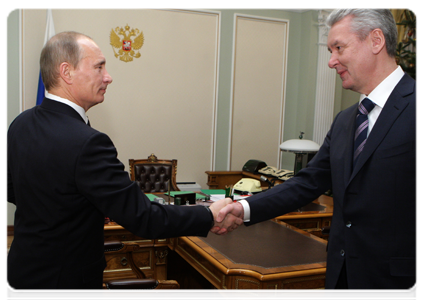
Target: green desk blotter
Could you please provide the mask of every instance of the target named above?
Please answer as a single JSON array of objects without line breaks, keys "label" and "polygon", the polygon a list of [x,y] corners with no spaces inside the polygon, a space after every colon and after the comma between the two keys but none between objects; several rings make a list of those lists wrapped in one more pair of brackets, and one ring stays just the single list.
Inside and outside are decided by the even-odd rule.
[{"label": "green desk blotter", "polygon": [[221,194],[225,194],[225,190],[223,189],[201,189],[201,192],[208,195]]},{"label": "green desk blotter", "polygon": [[160,197],[154,194],[145,194],[149,199],[151,201],[155,201],[153,200],[157,197]]}]

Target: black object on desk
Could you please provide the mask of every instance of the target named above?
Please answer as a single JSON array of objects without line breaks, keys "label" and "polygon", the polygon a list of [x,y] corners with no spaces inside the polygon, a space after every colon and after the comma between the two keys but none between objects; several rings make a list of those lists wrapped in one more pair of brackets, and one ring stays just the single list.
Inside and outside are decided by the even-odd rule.
[{"label": "black object on desk", "polygon": [[[175,192],[174,197],[177,197],[181,199],[181,205],[185,205],[187,202],[191,205],[192,204],[196,204],[196,193],[192,192],[180,193],[182,192]],[[173,198],[172,193],[171,191],[170,194],[166,193],[164,195],[166,198],[167,196],[169,200],[172,196]]]},{"label": "black object on desk", "polygon": [[259,170],[267,166],[267,165],[264,161],[258,160],[252,160],[254,159],[247,161],[244,165],[242,171],[244,171],[254,173],[258,173],[258,169]]}]

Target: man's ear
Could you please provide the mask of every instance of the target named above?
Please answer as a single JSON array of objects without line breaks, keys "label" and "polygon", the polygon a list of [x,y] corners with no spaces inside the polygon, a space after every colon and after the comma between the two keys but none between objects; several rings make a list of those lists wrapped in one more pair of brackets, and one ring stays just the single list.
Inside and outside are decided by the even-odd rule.
[{"label": "man's ear", "polygon": [[72,84],[73,80],[72,72],[73,70],[73,68],[68,62],[64,62],[60,64],[59,69],[59,73],[61,78],[68,84]]},{"label": "man's ear", "polygon": [[370,36],[372,44],[372,48],[373,54],[379,54],[385,46],[385,38],[383,33],[381,29],[377,28],[370,32]]}]

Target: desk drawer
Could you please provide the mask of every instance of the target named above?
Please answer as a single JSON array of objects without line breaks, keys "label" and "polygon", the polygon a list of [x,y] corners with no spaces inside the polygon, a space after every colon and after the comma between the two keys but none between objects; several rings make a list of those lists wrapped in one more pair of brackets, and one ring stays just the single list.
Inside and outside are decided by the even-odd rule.
[{"label": "desk drawer", "polygon": [[[105,257],[107,265],[104,271],[104,280],[107,279],[136,278],[136,277],[131,268],[129,260],[126,253],[119,253],[107,254],[106,252]],[[138,251],[133,252],[133,259],[136,266],[145,274],[147,278],[155,278],[154,273],[155,265],[154,263],[155,259],[153,249],[142,249]]]},{"label": "desk drawer", "polygon": [[[160,280],[167,280],[167,266],[168,244],[173,239],[148,239],[142,238],[122,228],[111,230],[109,226],[104,232],[104,237],[105,241],[115,240],[120,241],[126,244],[137,244],[140,248],[133,252],[133,259],[135,264],[144,274],[148,278],[154,278]],[[105,281],[113,279],[125,279],[136,278],[136,274],[132,271],[126,252],[120,253],[105,253],[107,265],[103,276]]]}]

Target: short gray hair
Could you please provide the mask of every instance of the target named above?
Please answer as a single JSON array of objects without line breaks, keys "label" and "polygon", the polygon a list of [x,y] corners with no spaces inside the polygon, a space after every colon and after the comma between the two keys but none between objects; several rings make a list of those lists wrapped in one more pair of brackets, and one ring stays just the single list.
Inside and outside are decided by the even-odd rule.
[{"label": "short gray hair", "polygon": [[364,40],[372,30],[379,28],[383,32],[386,42],[386,48],[389,56],[394,57],[396,53],[397,39],[398,34],[395,20],[390,10],[388,9],[341,9],[337,10],[334,10],[328,17],[326,21],[327,26],[331,27],[336,23],[348,16],[353,16],[351,24],[353,32],[357,35],[360,40]]}]

